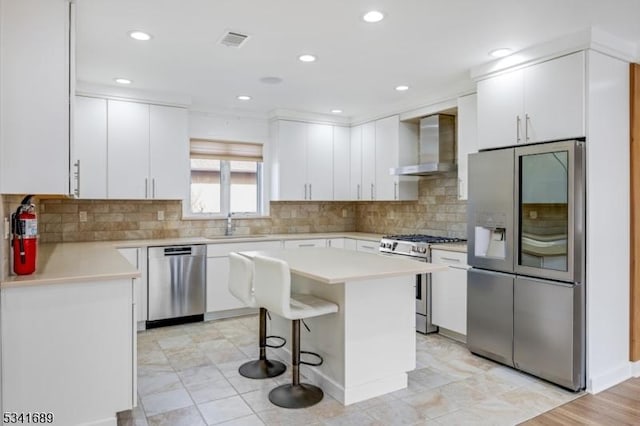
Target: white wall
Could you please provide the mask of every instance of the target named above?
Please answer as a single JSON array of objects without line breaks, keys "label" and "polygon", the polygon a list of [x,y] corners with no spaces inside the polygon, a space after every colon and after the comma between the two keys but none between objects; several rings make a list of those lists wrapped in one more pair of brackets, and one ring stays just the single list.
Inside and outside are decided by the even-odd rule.
[{"label": "white wall", "polygon": [[631,376],[631,364],[629,360],[629,295],[630,289],[629,214],[629,67],[628,63],[590,50],[588,55],[587,120],[587,272],[586,292],[587,316],[587,386],[589,391],[596,393]]}]

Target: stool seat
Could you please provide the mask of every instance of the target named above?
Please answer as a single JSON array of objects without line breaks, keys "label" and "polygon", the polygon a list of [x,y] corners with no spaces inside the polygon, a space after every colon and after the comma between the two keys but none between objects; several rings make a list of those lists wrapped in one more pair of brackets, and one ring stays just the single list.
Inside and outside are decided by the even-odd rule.
[{"label": "stool seat", "polygon": [[336,304],[314,296],[305,294],[296,294],[291,295],[289,310],[290,310],[289,314],[285,318],[293,320],[309,318],[328,314],[338,312],[338,305]]},{"label": "stool seat", "polygon": [[[300,382],[299,364],[305,364],[319,366],[322,362],[322,357],[318,354],[312,354],[319,358],[321,362],[313,364],[300,361],[300,326],[301,320],[308,318],[321,316],[338,312],[339,308],[337,304],[312,295],[304,294],[291,294],[291,273],[287,263],[279,259],[257,255],[253,257],[255,270],[254,289],[257,302],[279,316],[292,320],[291,356],[292,360],[292,382],[277,387],[269,392],[269,400],[275,405],[286,408],[305,408],[316,404],[323,399],[323,391],[315,385]],[[304,351],[309,354],[313,353]]]},{"label": "stool seat", "polygon": [[286,367],[282,362],[268,360],[266,357],[267,337],[278,337],[284,341],[283,338],[276,336],[267,336],[266,333],[267,310],[259,306],[255,297],[253,288],[254,280],[254,263],[249,259],[232,251],[229,255],[229,290],[235,297],[244,303],[249,307],[253,308],[260,307],[259,318],[259,344],[260,354],[258,360],[250,361],[241,365],[238,370],[240,374],[244,377],[255,379],[261,379],[279,376],[285,372]]}]

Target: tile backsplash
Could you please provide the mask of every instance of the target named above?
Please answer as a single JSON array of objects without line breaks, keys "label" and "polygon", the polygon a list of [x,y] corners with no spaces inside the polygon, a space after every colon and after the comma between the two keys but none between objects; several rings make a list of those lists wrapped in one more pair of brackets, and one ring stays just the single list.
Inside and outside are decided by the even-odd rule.
[{"label": "tile backsplash", "polygon": [[[270,217],[246,219],[234,218],[235,234],[279,234],[325,232],[349,232],[354,231],[385,234],[390,233],[425,233],[446,236],[466,238],[466,202],[457,200],[457,174],[455,172],[429,177],[421,177],[419,183],[419,199],[415,201],[391,202],[272,202],[270,206]],[[39,219],[40,242],[59,242],[146,239],[202,236],[209,237],[224,235],[226,227],[226,219],[200,220],[182,219],[181,201],[144,200],[136,201],[112,200],[88,200],[35,198]],[[3,216],[9,216],[17,207],[23,197],[12,195],[3,195],[0,201]],[[6,240],[2,248],[2,274],[8,274],[9,245]]]},{"label": "tile backsplash", "polygon": [[361,202],[356,204],[356,231],[361,232],[399,234],[423,233],[433,235],[466,238],[466,201],[457,200],[457,189],[458,181],[456,172],[451,172],[430,176],[421,177],[419,183],[419,196],[418,201],[378,202]]}]

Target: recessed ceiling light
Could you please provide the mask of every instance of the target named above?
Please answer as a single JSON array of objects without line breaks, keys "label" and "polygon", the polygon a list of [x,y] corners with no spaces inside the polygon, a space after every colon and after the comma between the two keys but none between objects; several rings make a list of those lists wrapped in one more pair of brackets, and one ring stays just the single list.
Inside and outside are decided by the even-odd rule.
[{"label": "recessed ceiling light", "polygon": [[493,57],[500,58],[510,55],[512,53],[512,49],[508,48],[498,48],[489,52],[489,55]]},{"label": "recessed ceiling light", "polygon": [[395,89],[397,91],[405,91],[409,89],[409,86],[405,85],[398,85],[400,86],[396,86]]},{"label": "recessed ceiling light", "polygon": [[339,114],[343,112],[341,109],[332,109],[331,112],[335,114]]},{"label": "recessed ceiling light", "polygon": [[115,78],[114,80],[115,82],[120,84],[127,85],[132,83],[132,80],[124,78]]},{"label": "recessed ceiling light", "polygon": [[384,19],[384,14],[381,12],[375,10],[367,12],[365,15],[364,14],[362,19],[366,22],[370,23],[374,23],[379,22]]},{"label": "recessed ceiling light", "polygon": [[313,62],[317,60],[316,56],[309,54],[302,54],[304,55],[300,55],[298,59],[303,62]]},{"label": "recessed ceiling light", "polygon": [[236,97],[238,98],[237,99],[242,101],[246,101],[251,100],[251,97],[247,95],[240,95]]},{"label": "recessed ceiling light", "polygon": [[142,31],[134,30],[135,31],[131,31],[128,33],[130,37],[136,40],[143,41],[147,41],[151,39],[152,37],[151,35],[147,33]]}]

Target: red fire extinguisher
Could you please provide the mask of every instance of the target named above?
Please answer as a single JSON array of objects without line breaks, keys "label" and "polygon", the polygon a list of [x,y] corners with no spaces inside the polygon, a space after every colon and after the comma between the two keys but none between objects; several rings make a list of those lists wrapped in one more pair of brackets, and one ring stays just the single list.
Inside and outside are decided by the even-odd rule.
[{"label": "red fire extinguisher", "polygon": [[12,243],[13,253],[13,266],[14,272],[18,275],[27,275],[33,273],[36,268],[37,244],[37,218],[35,212],[35,205],[30,202],[33,195],[28,195],[22,200],[21,204],[11,216],[13,237]]}]

